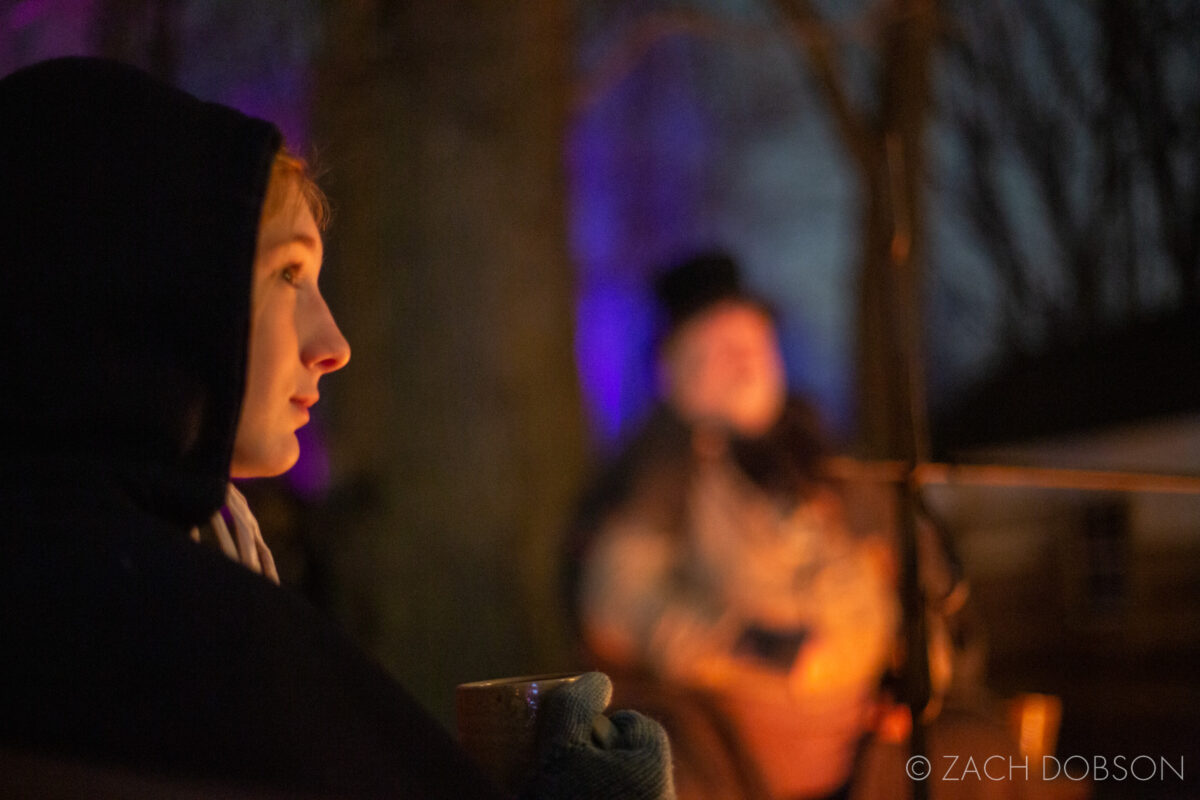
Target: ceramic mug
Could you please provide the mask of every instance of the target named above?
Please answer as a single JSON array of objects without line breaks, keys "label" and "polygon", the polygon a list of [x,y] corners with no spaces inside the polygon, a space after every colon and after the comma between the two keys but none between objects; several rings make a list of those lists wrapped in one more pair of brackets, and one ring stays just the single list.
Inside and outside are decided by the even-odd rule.
[{"label": "ceramic mug", "polygon": [[456,688],[456,717],[459,742],[494,782],[511,796],[515,795],[530,778],[536,765],[538,720],[544,697],[553,689],[577,679],[584,673],[574,672],[504,678],[460,684]]}]

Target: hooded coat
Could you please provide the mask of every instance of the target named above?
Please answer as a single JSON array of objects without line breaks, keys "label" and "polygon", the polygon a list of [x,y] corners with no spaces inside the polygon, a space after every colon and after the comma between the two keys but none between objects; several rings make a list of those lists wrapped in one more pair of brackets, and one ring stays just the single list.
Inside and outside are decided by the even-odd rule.
[{"label": "hooded coat", "polygon": [[94,59],[62,59],[28,67],[0,81],[0,339],[7,343],[0,417],[7,422],[0,454],[0,750],[114,769],[202,787],[217,784],[295,796],[465,798],[491,796],[491,790],[441,727],[338,630],[299,598],[187,537],[223,503],[246,371],[252,269],[260,211],[279,135],[274,126],[159,84],[133,68]]}]

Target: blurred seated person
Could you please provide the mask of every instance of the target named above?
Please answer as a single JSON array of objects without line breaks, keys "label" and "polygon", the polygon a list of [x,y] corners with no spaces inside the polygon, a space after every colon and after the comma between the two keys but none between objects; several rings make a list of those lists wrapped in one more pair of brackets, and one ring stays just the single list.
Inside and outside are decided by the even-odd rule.
[{"label": "blurred seated person", "polygon": [[824,446],[814,410],[788,393],[774,318],[767,305],[743,289],[735,262],[724,254],[696,256],[663,274],[655,287],[669,319],[658,352],[662,402],[584,503],[575,535],[575,599],[581,636],[588,655],[616,675],[639,675],[665,691],[681,690],[702,701],[726,727],[719,735],[735,751],[734,789],[705,774],[716,762],[699,752],[689,758],[688,722],[655,709],[673,737],[679,797],[756,796],[775,798],[842,797],[864,732],[871,725],[881,680],[890,663],[898,615],[891,555],[884,539],[852,534],[835,488],[819,476]]}]

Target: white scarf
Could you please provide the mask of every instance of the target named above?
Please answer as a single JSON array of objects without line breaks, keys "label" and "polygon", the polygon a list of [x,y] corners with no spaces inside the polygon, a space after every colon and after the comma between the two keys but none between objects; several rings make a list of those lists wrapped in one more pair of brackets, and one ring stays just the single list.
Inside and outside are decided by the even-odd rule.
[{"label": "white scarf", "polygon": [[[221,549],[229,558],[240,563],[252,571],[262,575],[278,585],[280,581],[272,555],[262,536],[259,526],[245,498],[233,484],[229,483],[227,487],[225,508],[228,512],[233,523],[235,536],[231,535],[220,509],[213,515],[210,522]],[[191,537],[194,541],[200,542],[200,528],[192,528]]]}]

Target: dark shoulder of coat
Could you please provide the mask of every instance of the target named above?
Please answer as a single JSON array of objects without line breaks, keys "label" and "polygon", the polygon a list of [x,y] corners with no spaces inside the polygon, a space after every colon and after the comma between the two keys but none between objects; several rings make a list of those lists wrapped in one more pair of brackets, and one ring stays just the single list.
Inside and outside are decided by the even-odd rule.
[{"label": "dark shoulder of coat", "polygon": [[[359,798],[493,798],[491,787],[446,732],[387,674],[301,598],[272,584],[220,554],[146,520],[144,515],[119,508],[98,512],[94,506],[86,513],[9,517],[26,535],[0,539],[0,581],[6,598],[0,614],[0,746],[114,768],[190,786],[214,785],[274,791],[281,796]],[[15,776],[0,776],[0,787]]]}]

